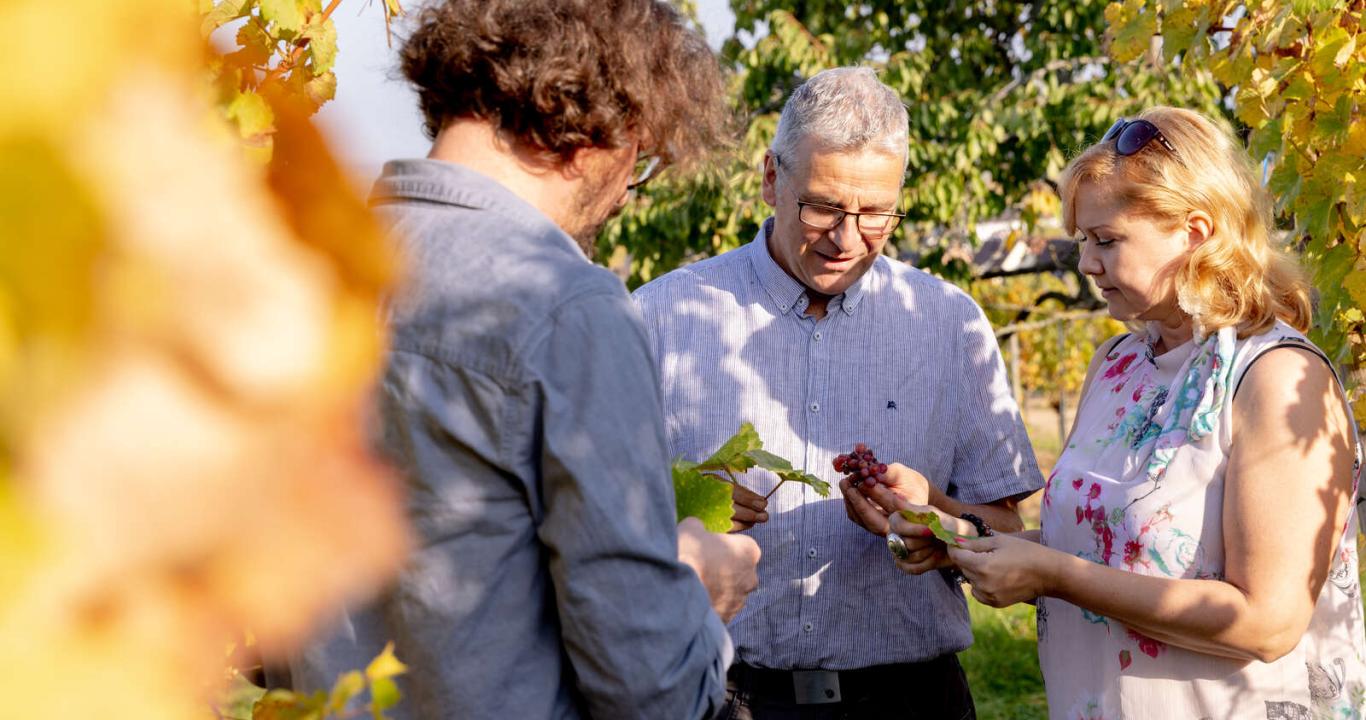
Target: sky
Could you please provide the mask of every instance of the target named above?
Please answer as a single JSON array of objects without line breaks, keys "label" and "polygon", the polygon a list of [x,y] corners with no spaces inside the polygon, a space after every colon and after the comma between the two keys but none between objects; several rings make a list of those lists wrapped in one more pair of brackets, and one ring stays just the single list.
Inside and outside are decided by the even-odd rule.
[{"label": "sky", "polygon": [[[339,49],[335,71],[338,77],[337,97],[323,108],[315,118],[334,151],[362,187],[368,186],[387,159],[425,156],[430,143],[422,132],[422,120],[415,95],[402,79],[397,66],[397,44],[391,48],[386,43],[383,18],[377,3],[353,1],[341,4],[334,15],[339,37]],[[730,33],[734,20],[727,0],[696,0],[699,16],[710,44],[716,49]],[[418,2],[404,2],[412,18]],[[401,21],[398,28],[400,36],[407,28]]]}]

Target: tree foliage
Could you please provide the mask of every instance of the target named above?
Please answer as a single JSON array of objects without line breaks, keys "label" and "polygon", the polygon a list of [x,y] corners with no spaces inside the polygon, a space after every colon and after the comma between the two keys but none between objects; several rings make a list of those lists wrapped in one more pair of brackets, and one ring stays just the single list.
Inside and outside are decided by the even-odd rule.
[{"label": "tree foliage", "polygon": [[[1210,72],[1233,96],[1236,118],[1248,128],[1247,144],[1252,157],[1266,164],[1280,222],[1289,230],[1293,246],[1313,270],[1318,297],[1313,339],[1336,360],[1356,365],[1366,359],[1366,342],[1363,338],[1363,310],[1366,306],[1366,266],[1361,247],[1366,221],[1366,36],[1361,32],[1366,13],[1365,1],[1291,0],[1232,2],[1225,0],[1130,0],[1109,5],[1114,59],[1123,63],[1148,51],[1187,74]],[[1358,402],[1358,420],[1366,419],[1366,406]],[[1155,36],[1156,51],[1148,50]]]},{"label": "tree foliage", "polygon": [[749,241],[768,212],[761,199],[758,167],[773,135],[781,106],[798,83],[822,69],[851,64],[869,64],[904,98],[910,112],[909,179],[901,201],[908,216],[894,251],[918,246],[946,229],[970,237],[978,221],[1021,207],[1038,181],[1055,178],[1069,155],[1095,139],[1118,117],[1157,103],[1177,104],[1222,114],[1221,92],[1209,71],[1175,72],[1165,64],[1113,62],[1105,49],[1106,5],[1100,0],[995,3],[879,0],[852,5],[834,0],[733,0],[737,31],[722,50],[725,63],[734,70],[731,91],[737,108],[749,121],[735,149],[699,178],[669,178],[649,187],[601,237],[601,250],[623,245],[632,257],[631,284],[637,284],[671,269],[690,257],[719,253]]},{"label": "tree foliage", "polygon": [[[236,26],[233,51],[212,57],[207,65],[214,82],[218,103],[249,149],[261,160],[269,159],[275,131],[276,106],[284,102],[296,106],[292,111],[310,115],[335,96],[337,80],[334,70],[338,49],[336,24],[332,18],[341,0],[331,0],[324,9],[321,0],[199,0],[201,34],[206,38],[225,26]],[[385,26],[403,12],[399,0],[380,0]]]},{"label": "tree foliage", "polygon": [[[251,112],[239,103],[230,125],[207,80],[212,53],[203,41],[193,4],[172,0],[13,0],[0,4],[0,22],[14,34],[0,53],[0,208],[0,525],[0,689],[6,717],[171,720],[203,717],[223,675],[224,648],[247,628],[273,649],[297,643],[325,616],[373,589],[396,571],[408,541],[397,485],[369,454],[358,413],[379,363],[380,331],[374,309],[396,268],[377,226],[307,119],[291,105],[272,108],[276,162],[267,168],[249,160],[236,133]],[[272,3],[278,26],[310,21]]]}]

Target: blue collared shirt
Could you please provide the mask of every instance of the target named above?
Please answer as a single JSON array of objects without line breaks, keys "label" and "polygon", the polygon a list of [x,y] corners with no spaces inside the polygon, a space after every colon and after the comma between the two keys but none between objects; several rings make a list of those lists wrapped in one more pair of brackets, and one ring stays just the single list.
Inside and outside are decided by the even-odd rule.
[{"label": "blue collared shirt", "polygon": [[293,663],[298,688],[330,688],[339,672],[363,667],[391,639],[409,671],[397,679],[405,697],[391,717],[541,720],[572,718],[695,718],[709,716],[722,705],[729,639],[695,573],[677,560],[674,506],[657,381],[639,317],[618,277],[590,263],[573,241],[543,214],[492,180],[462,166],[431,160],[389,162],[371,199],[395,227],[408,262],[402,288],[390,307],[390,347],[379,395],[383,445],[407,483],[409,514],[420,542],[400,579],[374,604],[343,617],[330,637]]},{"label": "blue collared shirt", "polygon": [[[831,298],[824,319],[808,317],[806,289],[772,260],[763,229],[747,246],[672,272],[635,291],[660,372],[670,453],[697,461],[709,455],[745,421],[752,421],[768,449],[834,484],[833,457],[865,441],[883,462],[902,461],[962,503],[980,504],[1036,491],[1043,483],[1010,390],[994,332],[978,306],[963,291],[915,268],[879,257],[869,271],[842,295]],[[924,660],[969,647],[972,636],[963,593],[937,573],[909,577],[897,571],[883,541],[849,521],[837,489],[825,500],[803,485],[785,484],[769,499],[769,520],[749,531],[763,549],[759,587],[730,626],[740,660],[759,667],[845,669]],[[774,488],[776,477],[755,469],[741,480],[761,495]]]}]

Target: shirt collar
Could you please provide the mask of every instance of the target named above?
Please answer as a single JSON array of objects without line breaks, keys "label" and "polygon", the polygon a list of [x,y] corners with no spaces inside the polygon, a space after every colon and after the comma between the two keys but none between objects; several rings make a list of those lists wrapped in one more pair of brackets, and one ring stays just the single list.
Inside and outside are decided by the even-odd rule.
[{"label": "shirt collar", "polygon": [[[806,287],[788,274],[773,258],[767,246],[767,239],[773,228],[774,218],[769,216],[762,224],[752,244],[754,248],[751,254],[752,265],[761,285],[784,315],[799,305],[806,292]],[[852,316],[866,293],[875,265],[842,294],[831,298],[827,308],[828,312],[840,309],[847,315]]]},{"label": "shirt collar", "polygon": [[541,211],[492,178],[469,167],[455,163],[425,158],[394,160],[386,163],[370,194],[369,202],[372,207],[390,203],[416,200],[470,208],[492,212],[514,224],[529,227],[537,232],[559,237],[582,257],[588,259],[576,242]]}]

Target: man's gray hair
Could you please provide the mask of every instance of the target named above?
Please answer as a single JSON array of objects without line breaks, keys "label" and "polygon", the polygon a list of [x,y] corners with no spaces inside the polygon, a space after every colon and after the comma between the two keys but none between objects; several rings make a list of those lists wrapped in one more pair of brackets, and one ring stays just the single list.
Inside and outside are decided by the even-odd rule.
[{"label": "man's gray hair", "polygon": [[907,161],[908,145],[908,114],[905,106],[895,91],[880,81],[874,71],[867,67],[840,67],[819,72],[797,88],[784,106],[770,151],[781,159],[791,162],[797,146],[804,140],[811,140],[816,147],[826,151],[843,152],[868,149],[886,152]]}]

